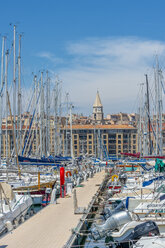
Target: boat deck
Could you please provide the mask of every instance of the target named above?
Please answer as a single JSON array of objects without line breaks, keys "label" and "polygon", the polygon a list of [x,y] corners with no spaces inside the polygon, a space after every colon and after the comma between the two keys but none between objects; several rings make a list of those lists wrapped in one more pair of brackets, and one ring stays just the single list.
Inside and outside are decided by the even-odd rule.
[{"label": "boat deck", "polygon": [[[63,199],[58,199],[57,204],[52,204],[48,206],[29,219],[24,223],[10,233],[0,239],[0,247],[7,248],[53,248],[61,248],[65,245],[72,233],[72,229],[76,227],[79,221],[82,216],[81,214],[75,215],[74,213],[73,200],[73,196]],[[102,183],[105,173],[103,171],[96,174],[86,182],[83,182],[84,187],[78,187],[76,188],[78,203],[78,207],[87,207],[92,198],[97,191],[99,186],[98,185]]]}]

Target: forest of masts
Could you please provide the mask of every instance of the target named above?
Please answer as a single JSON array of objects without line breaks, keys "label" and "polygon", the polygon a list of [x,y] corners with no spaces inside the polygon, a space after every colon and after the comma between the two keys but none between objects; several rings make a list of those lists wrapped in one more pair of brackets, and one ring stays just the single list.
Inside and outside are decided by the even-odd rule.
[{"label": "forest of masts", "polygon": [[[24,90],[21,84],[23,82],[22,78],[21,43],[22,34],[17,35],[15,24],[13,27],[13,41],[7,48],[7,36],[2,36],[1,66],[1,72],[0,109],[0,154],[1,156],[2,144],[2,120],[5,119],[5,130],[6,162],[8,159],[8,124],[10,116],[9,109],[10,101],[7,96],[9,93],[9,97],[12,101],[12,119],[14,130],[14,136],[15,136],[18,154],[24,156],[26,152],[31,144],[30,141],[32,129],[32,125],[35,126],[35,136],[39,136],[39,141],[36,137],[36,157],[48,156],[51,155],[50,150],[50,127],[53,131],[54,141],[54,155],[58,155],[61,154],[62,139],[60,130],[61,124],[62,110],[65,111],[66,116],[65,121],[66,132],[65,147],[65,155],[73,155],[68,153],[68,142],[72,142],[67,140],[67,133],[72,130],[67,130],[68,122],[72,123],[72,105],[69,101],[69,93],[66,93],[64,103],[62,103],[62,82],[58,76],[53,76],[53,80],[50,76],[50,72],[41,69],[36,75],[33,74],[31,89],[29,84],[25,85]],[[31,113],[32,118],[29,121],[29,125],[26,126],[24,132],[22,130],[23,125],[22,118],[24,112]],[[15,150],[13,147],[12,155],[15,156]],[[54,122],[51,122],[52,118]]]},{"label": "forest of masts", "polygon": [[154,70],[152,70],[152,74],[149,80],[147,73],[145,76],[145,83],[140,83],[139,100],[139,110],[138,117],[139,115],[138,126],[138,150],[142,156],[151,155],[163,155],[163,135],[162,128],[163,106],[163,97],[165,93],[165,84],[162,71],[159,64],[158,57],[156,55]]}]

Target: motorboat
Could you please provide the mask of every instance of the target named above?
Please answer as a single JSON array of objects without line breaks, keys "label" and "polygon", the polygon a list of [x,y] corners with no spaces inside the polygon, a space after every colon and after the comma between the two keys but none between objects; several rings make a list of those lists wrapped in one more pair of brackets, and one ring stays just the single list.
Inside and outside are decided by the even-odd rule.
[{"label": "motorboat", "polygon": [[1,234],[6,230],[12,230],[13,227],[18,225],[19,222],[24,221],[25,216],[32,205],[33,203],[32,199],[30,195],[22,195],[14,194],[10,185],[5,183],[0,183],[0,234]]}]

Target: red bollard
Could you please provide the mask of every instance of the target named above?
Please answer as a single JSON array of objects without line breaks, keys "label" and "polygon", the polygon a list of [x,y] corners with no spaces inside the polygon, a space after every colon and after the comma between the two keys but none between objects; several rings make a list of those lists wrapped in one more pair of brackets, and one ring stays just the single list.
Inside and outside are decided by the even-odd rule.
[{"label": "red bollard", "polygon": [[64,167],[61,167],[60,170],[60,197],[63,198],[65,197],[65,171]]}]

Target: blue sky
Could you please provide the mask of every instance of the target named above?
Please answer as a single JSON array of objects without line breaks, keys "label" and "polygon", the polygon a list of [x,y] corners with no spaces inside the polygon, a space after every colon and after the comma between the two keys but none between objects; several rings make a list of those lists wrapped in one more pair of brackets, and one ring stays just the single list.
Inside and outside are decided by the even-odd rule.
[{"label": "blue sky", "polygon": [[8,34],[8,47],[12,40],[12,28],[9,24],[17,24],[17,33],[23,32],[22,51],[22,61],[23,67],[22,71],[24,82],[23,86],[28,88],[32,80],[32,72],[36,73],[41,69],[48,69],[54,74],[58,74],[63,81],[63,92],[70,92],[70,97],[75,106],[75,111],[87,114],[91,113],[97,89],[99,89],[103,105],[106,113],[123,112],[129,112],[136,111],[136,107],[135,100],[137,96],[138,86],[144,79],[144,74],[149,73],[151,84],[152,82],[152,66],[154,62],[154,55],[157,53],[164,69],[165,39],[165,0],[160,0],[156,1],[150,0],[63,0],[45,1],[41,0],[17,1],[7,0],[0,3],[1,10],[0,21],[0,35]]}]

